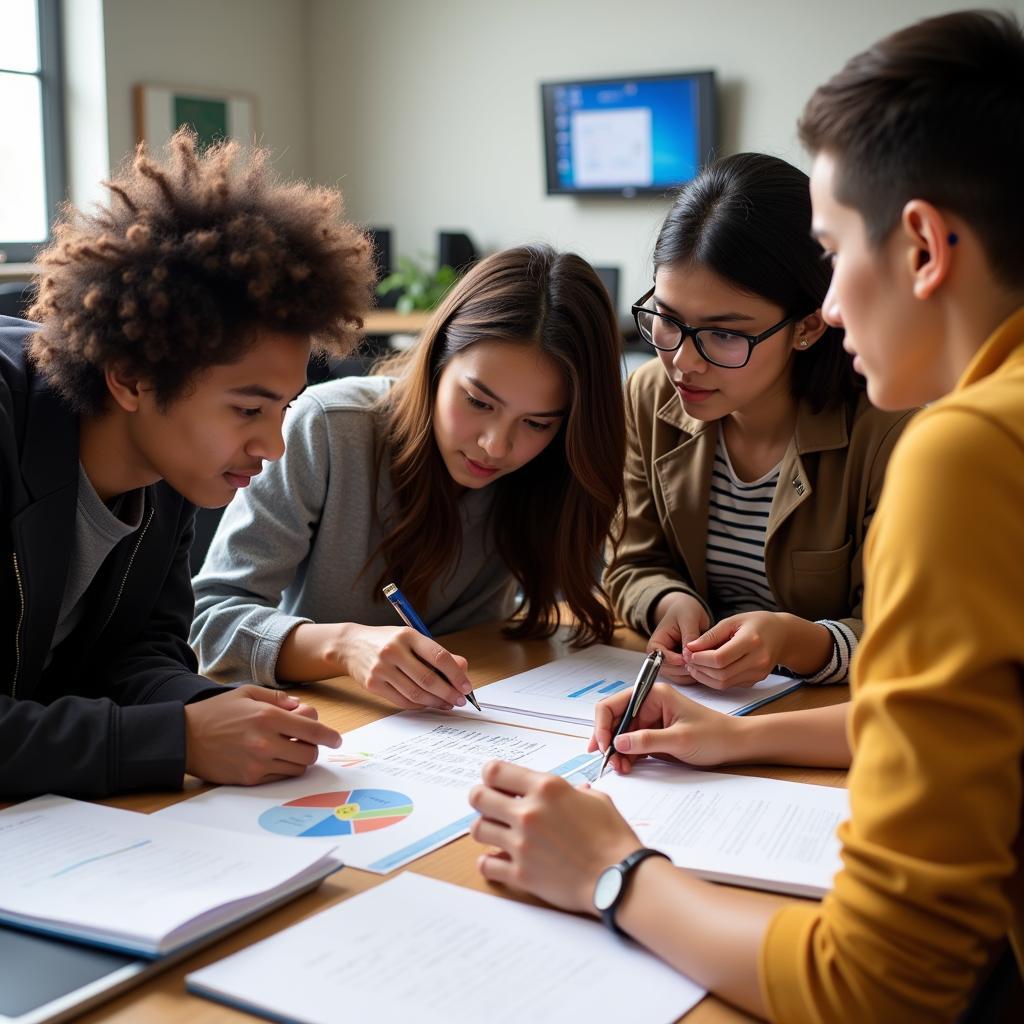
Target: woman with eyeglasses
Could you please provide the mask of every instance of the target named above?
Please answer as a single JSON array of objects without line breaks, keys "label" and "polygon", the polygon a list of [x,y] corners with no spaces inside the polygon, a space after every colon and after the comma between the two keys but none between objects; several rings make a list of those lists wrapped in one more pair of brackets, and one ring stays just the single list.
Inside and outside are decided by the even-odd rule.
[{"label": "woman with eyeglasses", "polygon": [[831,271],[812,235],[807,175],[777,157],[744,153],[713,163],[682,189],[659,232],[654,254],[654,287],[632,308],[640,336],[659,356],[633,374],[627,385],[627,529],[604,579],[619,616],[665,654],[663,674],[678,682],[698,682],[718,689],[751,685],[778,667],[814,683],[844,681],[861,632],[862,547],[881,489],[888,457],[910,414],[872,409],[842,347],[842,332],[825,324],[820,311]]}]

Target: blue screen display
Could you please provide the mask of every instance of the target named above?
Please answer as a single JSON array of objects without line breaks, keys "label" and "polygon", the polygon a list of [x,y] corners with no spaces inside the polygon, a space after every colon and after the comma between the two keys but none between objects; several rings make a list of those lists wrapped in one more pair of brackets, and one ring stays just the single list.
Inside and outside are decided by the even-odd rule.
[{"label": "blue screen display", "polygon": [[549,108],[549,145],[554,144],[553,167],[559,188],[575,190],[648,189],[671,186],[691,179],[701,167],[699,82],[693,78],[669,78],[557,84],[550,87]]}]

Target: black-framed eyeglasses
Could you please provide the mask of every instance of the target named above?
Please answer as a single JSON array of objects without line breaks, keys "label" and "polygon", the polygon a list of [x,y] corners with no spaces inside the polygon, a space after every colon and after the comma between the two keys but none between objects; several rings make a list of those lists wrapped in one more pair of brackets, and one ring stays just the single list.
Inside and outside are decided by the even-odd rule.
[{"label": "black-framed eyeglasses", "polygon": [[645,305],[652,297],[656,289],[652,288],[630,308],[642,339],[659,351],[674,352],[680,348],[685,338],[690,337],[702,358],[713,365],[725,368],[741,368],[747,364],[755,346],[766,340],[800,317],[791,315],[759,334],[754,335],[718,328],[693,328],[673,316],[655,311]]}]

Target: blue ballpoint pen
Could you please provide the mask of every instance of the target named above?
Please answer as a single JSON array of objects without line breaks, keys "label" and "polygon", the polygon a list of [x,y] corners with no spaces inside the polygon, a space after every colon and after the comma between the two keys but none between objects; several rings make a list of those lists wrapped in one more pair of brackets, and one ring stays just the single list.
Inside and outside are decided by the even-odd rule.
[{"label": "blue ballpoint pen", "polygon": [[[383,589],[384,594],[390,602],[401,619],[410,627],[429,639],[433,639],[431,632],[399,589],[395,583],[388,583]],[[478,711],[482,710],[473,692],[471,691],[465,696]]]}]

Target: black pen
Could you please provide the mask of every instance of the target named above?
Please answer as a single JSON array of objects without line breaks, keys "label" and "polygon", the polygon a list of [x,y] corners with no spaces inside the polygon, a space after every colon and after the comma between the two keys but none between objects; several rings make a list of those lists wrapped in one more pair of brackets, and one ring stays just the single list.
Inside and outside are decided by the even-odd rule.
[{"label": "black pen", "polygon": [[[433,639],[431,632],[413,608],[408,600],[394,583],[389,583],[383,588],[383,592],[405,624],[429,639]],[[482,710],[473,692],[471,691],[465,695],[478,711]]]},{"label": "black pen", "polygon": [[608,746],[597,778],[600,779],[606,769],[615,750],[615,739],[627,730],[640,711],[659,673],[664,657],[663,652],[659,650],[647,655],[641,667],[633,687],[628,704]]}]

